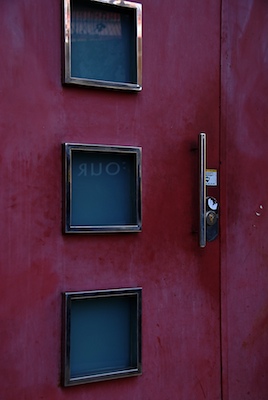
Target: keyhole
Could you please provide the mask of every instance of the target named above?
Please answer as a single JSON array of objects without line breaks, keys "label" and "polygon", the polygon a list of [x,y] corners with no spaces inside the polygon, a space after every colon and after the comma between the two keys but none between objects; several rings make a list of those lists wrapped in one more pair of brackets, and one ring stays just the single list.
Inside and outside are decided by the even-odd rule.
[{"label": "keyhole", "polygon": [[217,216],[215,212],[211,211],[210,210],[207,214],[206,219],[208,225],[211,226],[215,224],[217,219]]}]

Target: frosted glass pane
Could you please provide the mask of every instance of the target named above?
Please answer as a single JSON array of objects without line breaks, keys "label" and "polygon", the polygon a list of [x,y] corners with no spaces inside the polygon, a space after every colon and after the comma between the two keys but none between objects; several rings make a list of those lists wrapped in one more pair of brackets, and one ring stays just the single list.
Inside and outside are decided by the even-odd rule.
[{"label": "frosted glass pane", "polygon": [[136,43],[135,9],[119,9],[106,4],[102,6],[98,4],[89,3],[82,0],[76,0],[71,2],[71,66],[72,76],[77,78],[129,83],[137,83],[137,69],[136,60],[137,56]]},{"label": "frosted glass pane", "polygon": [[137,223],[136,209],[136,160],[134,154],[99,153],[80,151],[73,151],[72,164],[72,182],[71,205],[71,225],[88,225],[92,226],[113,225],[129,225]]},{"label": "frosted glass pane", "polygon": [[137,356],[134,344],[137,340],[136,332],[137,330],[136,322],[137,318],[136,314],[137,310],[135,306],[135,297],[125,296],[127,297],[116,297],[89,299],[84,299],[72,301],[71,308],[70,351],[70,374],[71,378],[83,375],[89,375],[130,368],[137,363]]}]

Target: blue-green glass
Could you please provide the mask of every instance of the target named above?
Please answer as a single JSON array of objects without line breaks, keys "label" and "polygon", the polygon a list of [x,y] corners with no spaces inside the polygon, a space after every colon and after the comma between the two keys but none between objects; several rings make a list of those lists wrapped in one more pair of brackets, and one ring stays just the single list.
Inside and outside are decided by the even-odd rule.
[{"label": "blue-green glass", "polygon": [[132,225],[137,223],[136,201],[136,155],[132,153],[128,154],[101,152],[72,151],[72,166],[71,175],[72,179],[71,200],[71,225],[79,226]]},{"label": "blue-green glass", "polygon": [[113,372],[132,368],[137,366],[137,353],[135,349],[135,343],[137,345],[137,310],[135,306],[136,296],[122,296],[120,297],[105,297],[86,299],[72,300],[71,305],[70,338],[70,374],[71,378],[82,376]]},{"label": "blue-green glass", "polygon": [[73,0],[71,3],[71,76],[76,78],[127,83],[137,83],[137,79],[136,28],[135,12],[132,8],[127,9],[123,7],[116,7],[106,4],[102,5],[90,3],[82,0]]}]

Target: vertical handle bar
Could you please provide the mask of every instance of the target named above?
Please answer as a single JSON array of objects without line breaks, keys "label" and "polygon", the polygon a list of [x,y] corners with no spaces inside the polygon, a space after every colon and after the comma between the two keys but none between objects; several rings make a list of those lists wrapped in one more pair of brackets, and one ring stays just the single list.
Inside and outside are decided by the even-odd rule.
[{"label": "vertical handle bar", "polygon": [[206,246],[206,133],[200,133],[199,136],[199,244],[202,249]]}]

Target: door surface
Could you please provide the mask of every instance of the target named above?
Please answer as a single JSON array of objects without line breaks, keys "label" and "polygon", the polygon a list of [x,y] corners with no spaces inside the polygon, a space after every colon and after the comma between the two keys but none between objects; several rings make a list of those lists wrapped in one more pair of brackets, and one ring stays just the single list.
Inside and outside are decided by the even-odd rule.
[{"label": "door surface", "polygon": [[267,225],[268,219],[267,209],[268,165],[267,117],[268,113],[268,49],[267,45],[268,23],[268,3],[264,1],[229,1],[223,1],[222,28],[222,57],[221,148],[222,163],[221,176],[221,217],[222,226],[221,244],[222,324],[223,374],[223,399],[257,399],[264,400],[268,398],[268,321],[267,317],[268,303]]},{"label": "door surface", "polygon": [[[268,395],[267,382],[267,253],[267,141],[265,137],[267,121],[267,27],[268,7],[265,1],[213,0],[200,1],[172,0],[143,0],[143,89],[139,94],[61,86],[61,8],[58,1],[6,0],[1,3],[0,25],[1,127],[1,219],[2,225],[1,256],[1,349],[0,398],[4,400],[60,399],[177,400],[266,400]],[[60,383],[61,367],[61,292],[93,290],[142,287],[142,376],[63,388]],[[62,235],[62,190],[61,143],[142,146],[142,232],[99,235]],[[198,135],[201,131],[207,133],[207,168],[217,170],[219,185],[208,187],[208,194],[220,200],[220,236],[204,248],[199,248]]]}]

